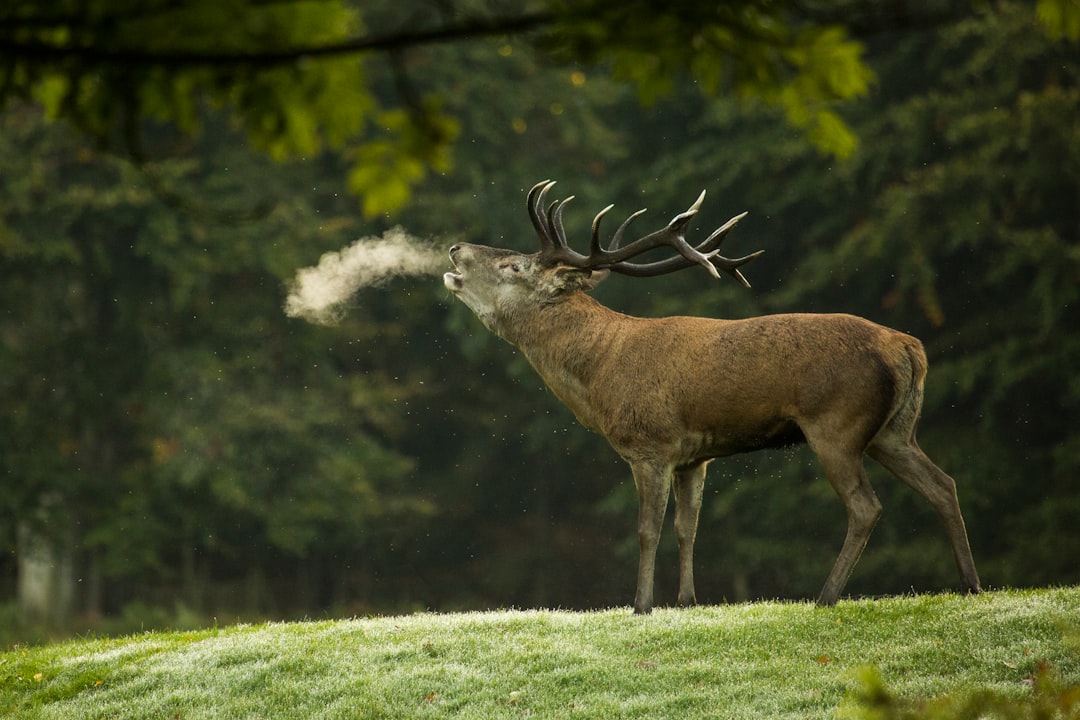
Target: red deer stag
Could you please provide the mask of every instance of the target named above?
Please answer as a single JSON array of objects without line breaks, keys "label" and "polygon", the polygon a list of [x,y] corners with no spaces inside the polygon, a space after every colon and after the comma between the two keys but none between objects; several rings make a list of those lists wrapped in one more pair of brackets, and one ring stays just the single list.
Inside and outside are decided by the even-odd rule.
[{"label": "red deer stag", "polygon": [[[680,317],[647,319],[618,314],[585,294],[611,272],[634,276],[653,276],[700,264],[716,277],[724,270],[749,287],[739,268],[761,252],[733,260],[719,255],[720,242],[745,214],[733,218],[695,247],[686,242],[683,230],[703,202],[704,194],[666,227],[621,247],[621,239],[636,212],[619,227],[606,249],[599,240],[599,226],[610,205],[594,218],[590,254],[578,254],[567,245],[562,216],[568,199],[543,207],[552,181],[531,188],[527,206],[542,249],[534,255],[464,243],[449,249],[454,271],[444,274],[445,286],[466,304],[487,328],[521,350],[544,381],[585,426],[600,433],[631,467],[638,495],[640,554],[634,610],[646,614],[652,609],[655,555],[671,489],[675,498],[675,528],[679,551],[679,605],[695,603],[692,558],[707,465],[715,458],[806,441],[847,510],[848,524],[845,540],[817,600],[820,605],[835,604],[882,511],[862,464],[866,453],[929,500],[943,521],[964,588],[981,591],[953,481],[920,450],[915,438],[928,362],[918,339],[857,317],[843,314],[784,314],[732,320]],[[634,257],[666,244],[679,254],[654,262],[630,262]]]}]

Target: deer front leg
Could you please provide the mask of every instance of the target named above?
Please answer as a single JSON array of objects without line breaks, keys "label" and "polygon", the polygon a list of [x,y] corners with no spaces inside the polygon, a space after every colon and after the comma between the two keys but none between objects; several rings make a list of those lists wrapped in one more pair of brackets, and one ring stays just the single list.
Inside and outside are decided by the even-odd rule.
[{"label": "deer front leg", "polygon": [[675,527],[679,551],[679,581],[678,604],[683,607],[696,604],[693,573],[693,552],[702,500],[707,463],[701,463],[695,466],[675,471],[673,487],[675,501]]},{"label": "deer front leg", "polygon": [[671,482],[671,469],[649,462],[635,462],[631,464],[638,496],[639,508],[638,530],[639,544],[639,562],[634,610],[635,614],[646,614],[652,611],[654,590],[655,559],[668,500]]}]

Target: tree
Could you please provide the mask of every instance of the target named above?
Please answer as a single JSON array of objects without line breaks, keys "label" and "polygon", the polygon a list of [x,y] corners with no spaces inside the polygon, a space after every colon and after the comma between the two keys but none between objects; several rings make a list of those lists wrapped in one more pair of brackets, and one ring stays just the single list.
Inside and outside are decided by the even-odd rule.
[{"label": "tree", "polygon": [[[27,611],[52,620],[77,612],[114,611],[136,595],[181,598],[196,610],[207,606],[211,580],[236,573],[245,584],[288,582],[281,572],[315,574],[322,560],[374,543],[379,534],[426,513],[426,502],[395,486],[412,466],[386,439],[387,388],[407,396],[410,381],[384,358],[373,364],[331,344],[313,328],[288,320],[280,310],[283,278],[320,248],[343,245],[345,224],[319,236],[307,222],[314,199],[288,202],[299,176],[277,175],[277,182],[250,183],[261,169],[249,153],[231,153],[229,132],[216,127],[191,157],[158,164],[153,171],[190,198],[192,183],[225,196],[217,210],[248,207],[272,193],[280,202],[262,221],[228,225],[167,206],[135,167],[115,157],[99,155],[60,125],[43,125],[37,111],[23,107],[2,117],[4,205],[0,220],[4,308],[0,361],[7,370],[0,389],[8,420],[0,437],[0,455],[5,481],[4,517],[21,531],[4,539],[18,548],[24,576],[55,583],[50,593],[22,584]],[[256,588],[240,606],[265,609],[269,592]],[[313,578],[331,596],[353,578],[343,573],[340,580]],[[363,373],[368,381],[341,393],[343,373]],[[370,317],[354,334],[358,339],[380,332]],[[302,594],[273,608],[282,612],[304,598]],[[64,571],[52,577],[35,569],[52,565]],[[86,579],[77,594],[70,588],[75,576]],[[358,567],[355,582],[368,582]]]},{"label": "tree", "polygon": [[[252,141],[275,157],[315,154],[322,147],[350,147],[354,162],[350,183],[369,217],[404,206],[411,188],[432,170],[446,170],[460,120],[445,111],[446,91],[420,92],[409,70],[410,50],[421,46],[484,37],[524,34],[564,62],[610,63],[617,76],[634,81],[647,99],[669,89],[675,76],[687,71],[707,94],[729,90],[777,105],[823,149],[841,156],[852,151],[855,139],[829,104],[865,93],[871,76],[861,59],[861,45],[849,38],[840,25],[819,23],[798,5],[788,9],[760,0],[718,4],[625,2],[535,3],[511,14],[486,2],[443,3],[411,12],[391,3],[359,6],[340,0],[265,2],[258,0],[202,0],[190,4],[67,0],[43,6],[32,0],[15,0],[0,13],[0,109],[15,98],[42,102],[50,118],[66,118],[100,142],[124,149],[139,161],[151,156],[140,126],[145,118],[172,123],[188,135],[197,132],[204,102],[228,109]],[[369,69],[371,53],[380,52],[390,67],[389,87],[380,87]]]}]

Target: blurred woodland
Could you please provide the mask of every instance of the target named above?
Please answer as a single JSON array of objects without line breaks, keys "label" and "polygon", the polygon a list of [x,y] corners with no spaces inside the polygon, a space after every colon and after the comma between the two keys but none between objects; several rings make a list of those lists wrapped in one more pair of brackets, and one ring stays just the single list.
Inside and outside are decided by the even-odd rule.
[{"label": "blurred woodland", "polygon": [[[13,0],[0,13],[0,642],[66,629],[122,630],[248,619],[510,607],[596,608],[631,602],[637,553],[635,492],[629,470],[601,438],[580,427],[515,350],[487,332],[434,274],[359,291],[340,324],[325,327],[286,317],[282,307],[294,274],[326,253],[397,226],[445,247],[460,240],[530,251],[537,244],[524,207],[527,188],[546,177],[577,198],[565,213],[569,234],[584,248],[592,215],[611,202],[620,216],[649,207],[634,229],[655,230],[708,190],[693,238],[749,210],[724,247],[731,257],[766,250],[746,271],[752,290],[694,269],[658,279],[613,278],[596,291],[602,302],[631,314],[736,317],[783,311],[849,311],[920,337],[931,359],[920,444],[955,480],[985,587],[1080,583],[1080,9],[1070,0],[1031,2],[672,2],[386,2]],[[696,553],[700,601],[814,597],[843,539],[846,516],[807,448],[723,458],[711,466]],[[952,590],[956,573],[939,521],[923,500],[868,461],[885,513],[846,590],[870,594]],[[658,561],[657,603],[675,602],[675,547],[669,524]]]}]

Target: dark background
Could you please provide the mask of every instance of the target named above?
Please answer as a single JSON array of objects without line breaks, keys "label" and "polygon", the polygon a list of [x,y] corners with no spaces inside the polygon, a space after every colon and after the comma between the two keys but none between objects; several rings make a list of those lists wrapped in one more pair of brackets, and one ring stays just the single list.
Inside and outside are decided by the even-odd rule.
[{"label": "dark background", "polygon": [[[514,350],[489,334],[433,275],[361,290],[340,325],[324,327],[284,316],[283,305],[291,277],[322,254],[396,226],[446,247],[459,239],[531,252],[536,242],[523,205],[528,186],[549,176],[576,199],[565,215],[570,234],[583,249],[593,213],[613,201],[615,217],[648,206],[636,228],[651,231],[709,191],[691,237],[700,237],[743,209],[751,212],[726,242],[725,255],[767,252],[745,270],[753,289],[694,270],[659,279],[612,278],[596,294],[625,313],[740,317],[778,311],[848,311],[921,337],[931,361],[920,443],[956,479],[976,561],[987,588],[1080,582],[1080,122],[1080,54],[1037,20],[1028,2],[985,5],[946,4],[918,18],[857,15],[841,4],[822,4],[823,21],[847,21],[875,78],[857,100],[827,104],[858,138],[857,149],[836,153],[765,94],[747,99],[735,81],[707,88],[674,59],[667,92],[646,103],[650,87],[624,75],[633,64],[521,34],[483,35],[367,59],[363,86],[386,105],[439,102],[427,130],[444,128],[447,139],[380,139],[402,116],[376,112],[353,144],[306,146],[303,132],[236,113],[259,102],[209,95],[186,110],[93,122],[75,111],[79,96],[7,97],[0,125],[0,619],[8,643],[81,628],[114,631],[248,619],[506,607],[596,608],[630,603],[636,566],[636,500],[629,471],[600,438],[579,427]],[[711,465],[697,548],[699,601],[815,597],[843,539],[845,515],[807,448],[727,458]],[[874,465],[871,478],[886,511],[846,591],[854,595],[938,591],[959,586],[943,533],[928,504]],[[674,602],[676,567],[670,525],[660,551],[657,603]],[[368,13],[375,30],[409,12],[390,5]]]}]

